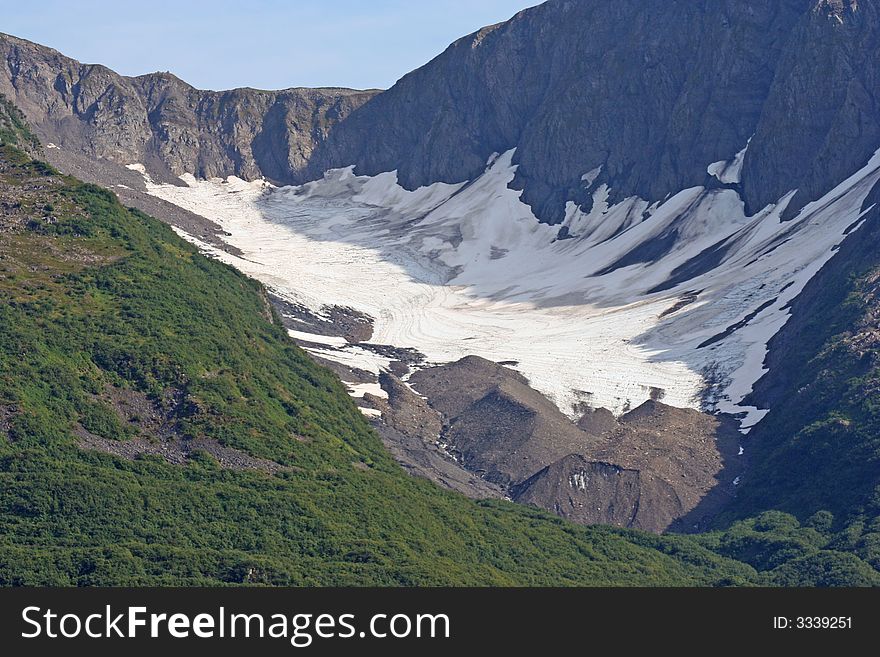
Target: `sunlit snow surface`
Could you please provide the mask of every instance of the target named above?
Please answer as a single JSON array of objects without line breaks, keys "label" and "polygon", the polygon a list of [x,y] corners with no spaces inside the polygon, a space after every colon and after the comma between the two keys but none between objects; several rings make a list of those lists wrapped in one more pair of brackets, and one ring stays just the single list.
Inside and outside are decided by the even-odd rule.
[{"label": "sunlit snow surface", "polygon": [[[469,184],[437,184],[410,192],[397,185],[395,173],[360,178],[349,169],[329,171],[322,180],[299,187],[275,188],[263,182],[248,183],[238,179],[199,181],[184,175],[185,187],[147,183],[150,193],[218,222],[245,256],[238,258],[201,244],[202,248],[261,281],[284,297],[316,310],[328,305],[349,306],[376,318],[373,343],[416,348],[432,363],[451,362],[471,353],[496,361],[515,361],[520,372],[571,416],[583,402],[620,413],[658,395],[667,404],[743,414],[743,429],[753,426],[766,412],[739,405],[762,373],[767,341],[788,321],[788,304],[835,251],[846,232],[858,228],[862,203],[880,176],[880,154],[854,176],[785,223],[779,219],[791,194],[754,216],[745,216],[741,199],[734,190],[685,189],[660,204],[632,198],[609,207],[606,187],[596,189],[592,211],[585,213],[570,202],[565,221],[572,239],[556,240],[561,227],[540,224],[517,192],[507,188],[515,173],[511,151],[492,160],[484,175]],[[387,365],[387,360],[357,346],[341,347],[338,339],[324,339],[320,355],[375,372]],[[712,169],[724,180],[737,180],[744,150],[730,162]],[[665,243],[665,252],[638,250]]]}]

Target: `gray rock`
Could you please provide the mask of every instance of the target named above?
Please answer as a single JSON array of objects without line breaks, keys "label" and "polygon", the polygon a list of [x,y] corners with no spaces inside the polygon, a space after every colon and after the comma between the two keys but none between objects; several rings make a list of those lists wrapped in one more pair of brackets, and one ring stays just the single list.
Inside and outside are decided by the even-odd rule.
[{"label": "gray rock", "polygon": [[[587,206],[597,185],[608,183],[614,200],[634,195],[656,202],[681,189],[708,183],[707,164],[730,159],[751,139],[740,187],[750,211],[799,188],[788,214],[824,193],[863,165],[880,143],[880,18],[876,4],[851,0],[615,0],[552,0],[455,42],[445,52],[383,93],[333,89],[198,91],[168,73],[126,79],[101,66],[84,66],[54,51],[13,37],[0,36],[0,91],[16,101],[44,139],[112,161],[142,161],[157,176],[190,172],[203,177],[231,175],[293,184],[321,177],[327,169],[352,165],[365,175],[398,169],[400,182],[408,188],[435,182],[461,182],[479,175],[491,154],[517,148],[515,185],[543,221],[560,221],[567,199]],[[587,183],[581,176],[600,167],[602,173]]]},{"label": "gray rock", "polygon": [[[589,205],[590,190],[605,182],[612,187],[612,201],[635,194],[654,202],[682,189],[707,183],[706,165],[731,158],[752,138],[743,171],[742,192],[752,212],[799,188],[788,214],[817,198],[863,165],[880,143],[879,19],[876,4],[851,0],[721,0],[713,2],[654,0],[553,0],[457,41],[447,51],[353,113],[314,153],[308,172],[313,178],[326,168],[354,164],[365,175],[398,168],[401,184],[412,187],[437,181],[458,182],[478,176],[491,154],[517,147],[518,176],[514,183],[542,220],[560,221],[567,199]],[[601,174],[587,187],[580,177],[601,166]]]},{"label": "gray rock", "polygon": [[121,164],[144,163],[155,177],[172,182],[176,176],[189,172],[201,177],[236,175],[246,179],[265,178],[286,184],[306,165],[316,145],[325,139],[331,127],[378,92],[331,88],[266,91],[247,89],[219,92],[197,90],[169,73],[156,73],[133,78],[121,76],[100,65],[84,65],[53,50],[15,37],[0,34],[0,91],[21,107],[40,137],[71,152]]},{"label": "gray rock", "polygon": [[675,491],[668,483],[649,474],[607,463],[590,461],[583,456],[572,454],[542,470],[513,490],[513,498],[516,502],[547,508],[568,519],[583,524],[603,524],[642,529],[648,531],[661,532],[683,513],[682,504]]}]

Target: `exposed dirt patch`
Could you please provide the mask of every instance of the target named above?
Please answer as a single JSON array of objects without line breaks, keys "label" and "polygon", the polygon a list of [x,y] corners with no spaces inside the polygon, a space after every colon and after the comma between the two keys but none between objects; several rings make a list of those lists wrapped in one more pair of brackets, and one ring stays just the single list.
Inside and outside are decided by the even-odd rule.
[{"label": "exposed dirt patch", "polygon": [[11,425],[12,419],[17,412],[16,407],[9,405],[0,405],[0,438],[8,440],[10,436],[9,432]]},{"label": "exposed dirt patch", "polygon": [[214,440],[197,438],[189,440],[178,437],[172,437],[162,440],[140,436],[124,441],[120,441],[98,437],[78,425],[75,429],[81,449],[96,450],[132,460],[149,455],[161,457],[169,463],[177,465],[185,465],[197,451],[207,453],[217,460],[221,467],[233,470],[254,470],[272,474],[287,469],[277,463],[253,457],[239,450],[225,447]]},{"label": "exposed dirt patch", "polygon": [[81,448],[100,451],[132,460],[146,455],[159,456],[171,464],[185,465],[196,452],[204,452],[216,459],[221,467],[234,470],[254,470],[272,474],[287,469],[276,462],[251,456],[243,451],[223,446],[217,440],[202,438],[189,439],[180,434],[177,424],[177,412],[184,396],[180,390],[168,389],[161,400],[153,400],[140,391],[108,385],[98,399],[112,407],[123,422],[137,430],[137,435],[126,440],[115,440],[95,435],[79,425],[74,428]]}]

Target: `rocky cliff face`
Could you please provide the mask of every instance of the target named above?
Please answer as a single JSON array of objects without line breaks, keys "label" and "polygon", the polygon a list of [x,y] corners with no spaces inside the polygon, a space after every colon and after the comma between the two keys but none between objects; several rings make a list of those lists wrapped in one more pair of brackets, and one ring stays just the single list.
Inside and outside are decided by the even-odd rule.
[{"label": "rocky cliff face", "polygon": [[52,50],[0,35],[0,90],[17,103],[45,139],[106,159],[144,162],[153,170],[209,176],[234,174],[250,179],[261,176],[286,183],[318,178],[328,169],[353,165],[364,175],[396,170],[408,189],[439,181],[460,182],[477,177],[492,154],[516,148],[517,179],[513,183],[543,221],[561,221],[567,200],[589,206],[596,187],[608,183],[613,201],[634,195],[656,202],[682,189],[707,183],[706,165],[731,158],[747,145],[740,190],[751,212],[797,188],[790,214],[862,166],[880,142],[880,71],[873,64],[880,54],[880,9],[872,2],[850,0],[553,0],[459,40],[429,64],[409,74],[384,94],[337,89],[209,92],[196,90],[167,73],[126,79],[101,66],[84,66]]},{"label": "rocky cliff face", "polygon": [[279,182],[289,182],[308,162],[316,145],[324,140],[332,127],[376,93],[339,89],[292,89],[274,92],[245,89],[222,92],[200,91],[165,72],[130,78],[121,76],[103,66],[82,64],[48,48],[6,35],[0,35],[0,91],[19,106],[45,142],[56,144],[67,151],[122,164],[143,162],[156,177],[189,173],[202,177],[236,175],[248,179],[263,177]]},{"label": "rocky cliff face", "polygon": [[[837,0],[727,0],[719,1],[619,0],[615,2],[554,0],[455,42],[446,52],[352,114],[314,154],[310,175],[334,166],[354,164],[366,175],[398,168],[401,182],[409,188],[437,181],[460,182],[480,173],[491,154],[517,148],[515,161],[520,167],[515,185],[544,221],[561,220],[566,201],[589,202],[590,190],[607,182],[614,201],[634,194],[653,202],[684,188],[705,184],[707,164],[732,158],[751,138],[742,181],[743,195],[752,211],[796,188],[801,190],[790,211],[817,197],[863,165],[880,141],[880,87],[877,66],[880,23],[874,3]],[[601,172],[586,184],[581,177],[601,167]]]}]

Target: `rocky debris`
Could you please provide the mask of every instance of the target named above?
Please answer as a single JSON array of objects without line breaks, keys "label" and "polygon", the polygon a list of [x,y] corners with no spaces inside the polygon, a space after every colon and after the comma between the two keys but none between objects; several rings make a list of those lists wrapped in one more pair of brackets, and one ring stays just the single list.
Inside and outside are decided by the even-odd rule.
[{"label": "rocky debris", "polygon": [[477,475],[461,467],[438,445],[427,443],[420,437],[403,434],[379,422],[374,424],[387,450],[409,474],[429,480],[449,490],[455,491],[474,499],[502,499],[506,494],[502,488],[484,480]]},{"label": "rocky debris", "polygon": [[428,479],[444,487],[464,494],[474,499],[499,498],[504,496],[503,490],[462,467],[445,449],[440,436],[443,423],[439,413],[430,407],[427,402],[391,373],[384,373],[379,377],[382,388],[389,395],[387,400],[371,395],[365,395],[364,405],[382,411],[382,418],[374,423],[388,451],[410,474]]},{"label": "rocky debris", "polygon": [[439,412],[433,409],[425,399],[416,394],[405,384],[391,373],[383,372],[379,378],[379,383],[389,397],[385,403],[387,408],[383,410],[383,419],[386,425],[406,435],[426,437],[430,443],[438,443],[443,426],[443,422]]},{"label": "rocky debris", "polygon": [[[642,528],[654,530],[669,527],[677,531],[692,531],[703,528],[733,498],[736,489],[734,482],[746,469],[745,455],[739,453],[742,438],[733,419],[711,415],[691,409],[675,408],[650,400],[619,419],[617,426],[601,435],[604,444],[590,454],[592,458],[609,461],[625,468],[638,470],[670,485],[680,506],[680,513],[655,516],[654,525],[641,517]],[[662,525],[668,519],[671,525]]]},{"label": "rocky debris", "polygon": [[431,406],[442,414],[445,422],[443,438],[467,469],[479,473],[487,480],[506,487],[530,477],[536,470],[569,454],[586,452],[591,437],[577,428],[552,402],[529,386],[527,381],[521,374],[479,357],[470,356],[456,363],[418,371],[410,377],[410,384],[428,399]]},{"label": "rocky debris", "polygon": [[687,292],[681,295],[678,301],[672,306],[661,313],[659,318],[663,318],[672,315],[685,308],[695,303],[699,300],[699,295],[702,291],[697,292]]},{"label": "rocky debris", "polygon": [[548,508],[564,518],[583,524],[608,524],[657,532],[664,531],[683,511],[683,506],[672,486],[660,478],[644,472],[598,461],[592,461],[581,455],[570,455],[545,468],[514,488],[512,492],[515,500],[521,503]]},{"label": "rocky debris", "polygon": [[316,335],[346,338],[349,343],[356,344],[369,341],[373,334],[374,319],[368,315],[353,308],[337,306],[326,306],[316,313],[304,306],[290,301],[276,294],[270,293],[270,298],[281,316],[283,324],[287,329]]},{"label": "rocky debris", "polygon": [[[377,383],[377,377],[374,373],[357,368],[351,367],[333,360],[326,359],[311,353],[307,352],[310,358],[317,363],[332,371],[345,383],[350,384]],[[300,341],[296,341],[301,347],[305,344]]]},{"label": "rocky debris", "polygon": [[596,436],[600,436],[612,430],[617,427],[617,420],[612,412],[604,408],[597,408],[593,409],[587,409],[578,421],[577,426],[586,433]]},{"label": "rocky debris", "polygon": [[101,395],[96,396],[96,401],[103,402],[113,409],[125,425],[135,427],[139,433],[149,437],[166,439],[177,434],[176,413],[181,404],[183,392],[173,389],[166,389],[163,399],[155,401],[142,392],[134,389],[107,385]]},{"label": "rocky debris", "polygon": [[104,438],[91,433],[78,425],[74,431],[79,440],[79,445],[82,449],[99,451],[132,460],[146,456],[157,456],[174,465],[186,465],[197,452],[210,454],[222,468],[241,471],[252,470],[272,474],[288,469],[275,462],[251,456],[239,450],[222,446],[217,440],[203,438],[189,439],[172,437],[162,440],[141,436],[125,440],[116,440]]},{"label": "rocky debris", "polygon": [[[424,354],[413,348],[370,343],[362,343],[358,345],[364,349],[407,366],[419,366],[423,364],[426,359]],[[396,368],[400,368],[402,366],[397,364]]]},{"label": "rocky debris", "polygon": [[17,412],[16,407],[11,405],[4,405],[0,404],[0,438],[9,439],[11,425],[12,419]]},{"label": "rocky debris", "polygon": [[[456,363],[419,370],[405,384],[391,374],[382,374],[382,387],[389,395],[388,400],[371,399],[383,416],[378,426],[390,450],[411,470],[445,485],[452,467],[478,476],[495,490],[517,502],[539,506],[576,522],[610,524],[659,532],[669,530],[690,531],[704,527],[735,494],[734,480],[745,471],[744,456],[740,454],[740,435],[733,420],[711,416],[692,409],[678,409],[650,400],[618,419],[607,409],[588,410],[575,424],[541,394],[531,388],[521,373],[472,355]],[[446,458],[438,462],[436,446]],[[436,473],[442,465],[443,477]]]}]

